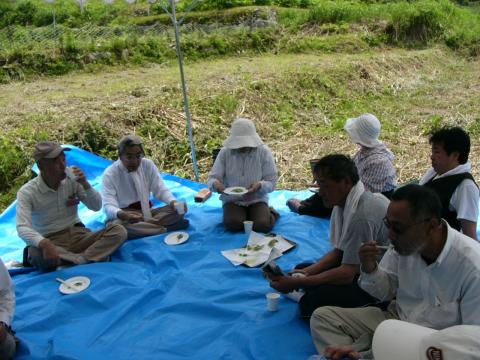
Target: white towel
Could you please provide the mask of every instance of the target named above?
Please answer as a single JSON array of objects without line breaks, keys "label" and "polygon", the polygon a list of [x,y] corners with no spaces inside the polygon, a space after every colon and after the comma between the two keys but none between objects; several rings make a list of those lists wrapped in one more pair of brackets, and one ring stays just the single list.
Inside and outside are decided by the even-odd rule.
[{"label": "white towel", "polygon": [[359,200],[361,196],[365,191],[364,184],[359,180],[356,185],[353,186],[348,195],[346,201],[345,205],[343,208],[339,206],[334,206],[331,217],[330,228],[330,240],[333,247],[337,248],[342,242],[347,229],[349,225],[351,219],[353,215],[357,209]]},{"label": "white towel", "polygon": [[149,201],[149,191],[146,186],[146,182],[142,175],[138,171],[134,171],[129,173],[134,183],[135,187],[141,206],[142,213],[145,221],[146,221],[152,218]]}]

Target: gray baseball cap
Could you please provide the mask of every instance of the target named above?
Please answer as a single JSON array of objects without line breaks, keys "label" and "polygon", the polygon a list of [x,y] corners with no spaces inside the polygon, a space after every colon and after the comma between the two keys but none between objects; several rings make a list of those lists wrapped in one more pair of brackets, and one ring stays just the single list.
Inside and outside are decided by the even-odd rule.
[{"label": "gray baseball cap", "polygon": [[68,148],[63,148],[61,145],[54,141],[44,141],[38,143],[35,147],[33,156],[35,161],[37,162],[42,159],[52,159],[57,157],[64,151],[68,151],[72,150]]}]

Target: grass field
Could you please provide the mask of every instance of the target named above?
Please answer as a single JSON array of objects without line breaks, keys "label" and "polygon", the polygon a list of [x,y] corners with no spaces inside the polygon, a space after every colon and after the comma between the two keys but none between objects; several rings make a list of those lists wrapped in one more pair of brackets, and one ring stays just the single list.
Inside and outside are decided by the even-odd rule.
[{"label": "grass field", "polygon": [[[464,126],[471,133],[473,145],[471,156],[475,174],[478,178],[480,127],[480,58],[471,54],[480,45],[463,33],[464,38],[455,40],[460,49],[452,45],[454,32],[445,30],[437,41],[429,30],[428,41],[417,39],[390,41],[387,20],[375,17],[380,6],[339,2],[338,8],[331,4],[330,11],[321,13],[304,9],[283,9],[277,19],[279,26],[262,28],[254,31],[232,30],[204,34],[192,33],[183,38],[195,140],[201,180],[205,180],[211,165],[211,151],[220,146],[233,119],[239,115],[254,119],[261,135],[274,152],[280,173],[279,188],[304,189],[310,182],[308,159],[334,152],[354,153],[356,148],[347,138],[342,128],[346,119],[367,112],[375,113],[383,123],[382,138],[396,154],[396,164],[400,183],[419,177],[429,166],[428,132],[444,124]],[[114,46],[132,46],[126,59],[71,68],[62,75],[46,76],[33,72],[19,80],[0,84],[0,123],[3,129],[0,139],[0,211],[14,199],[17,188],[30,177],[31,155],[34,144],[41,139],[52,139],[76,145],[109,158],[115,158],[115,144],[123,134],[136,132],[145,139],[148,155],[155,160],[161,170],[185,177],[193,177],[177,64],[174,58],[165,57],[154,62],[136,60],[133,54],[144,45],[126,40]],[[354,15],[357,9],[368,9],[372,21],[357,21]],[[455,12],[460,10],[440,1],[439,6]],[[435,29],[443,20],[435,19],[426,29]],[[407,33],[398,26],[396,34]],[[427,11],[434,2],[426,1]],[[467,17],[461,8],[461,17]]]}]

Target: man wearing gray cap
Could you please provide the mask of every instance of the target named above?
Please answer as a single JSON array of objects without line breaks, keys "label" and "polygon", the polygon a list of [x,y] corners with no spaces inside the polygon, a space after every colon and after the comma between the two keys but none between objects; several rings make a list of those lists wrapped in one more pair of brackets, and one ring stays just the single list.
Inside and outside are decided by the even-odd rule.
[{"label": "man wearing gray cap", "polygon": [[[144,158],[144,149],[141,139],[134,135],[127,135],[121,139],[118,145],[118,151],[119,159],[107,168],[103,176],[103,185],[102,194],[105,212],[109,220],[116,223],[121,223],[127,230],[129,239],[155,235],[173,230],[186,229],[189,225],[188,220],[184,219],[184,213],[186,209],[185,203],[178,202],[164,183],[154,162]],[[164,201],[167,205],[153,209],[150,199],[151,192],[157,200]]]},{"label": "man wearing gray cap", "polygon": [[77,264],[105,261],[126,239],[126,231],[121,225],[112,225],[94,233],[83,225],[78,215],[78,205],[81,201],[90,210],[97,211],[101,209],[101,195],[92,187],[79,167],[73,167],[71,178],[66,176],[66,160],[64,152],[71,149],[61,147],[58,143],[51,141],[45,141],[37,144],[34,151],[34,158],[40,171],[40,175],[31,180],[20,189],[17,195],[16,222],[18,235],[28,244],[26,252],[26,260],[43,271],[54,270],[58,265]]}]

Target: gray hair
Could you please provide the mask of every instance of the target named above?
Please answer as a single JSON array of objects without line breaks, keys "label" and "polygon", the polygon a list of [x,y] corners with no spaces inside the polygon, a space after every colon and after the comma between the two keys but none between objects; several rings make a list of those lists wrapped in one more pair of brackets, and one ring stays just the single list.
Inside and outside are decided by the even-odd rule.
[{"label": "gray hair", "polygon": [[120,156],[125,153],[126,150],[131,146],[139,146],[141,149],[143,154],[144,153],[144,149],[141,138],[135,135],[127,135],[122,138],[119,143],[117,147],[118,151],[118,155]]}]

